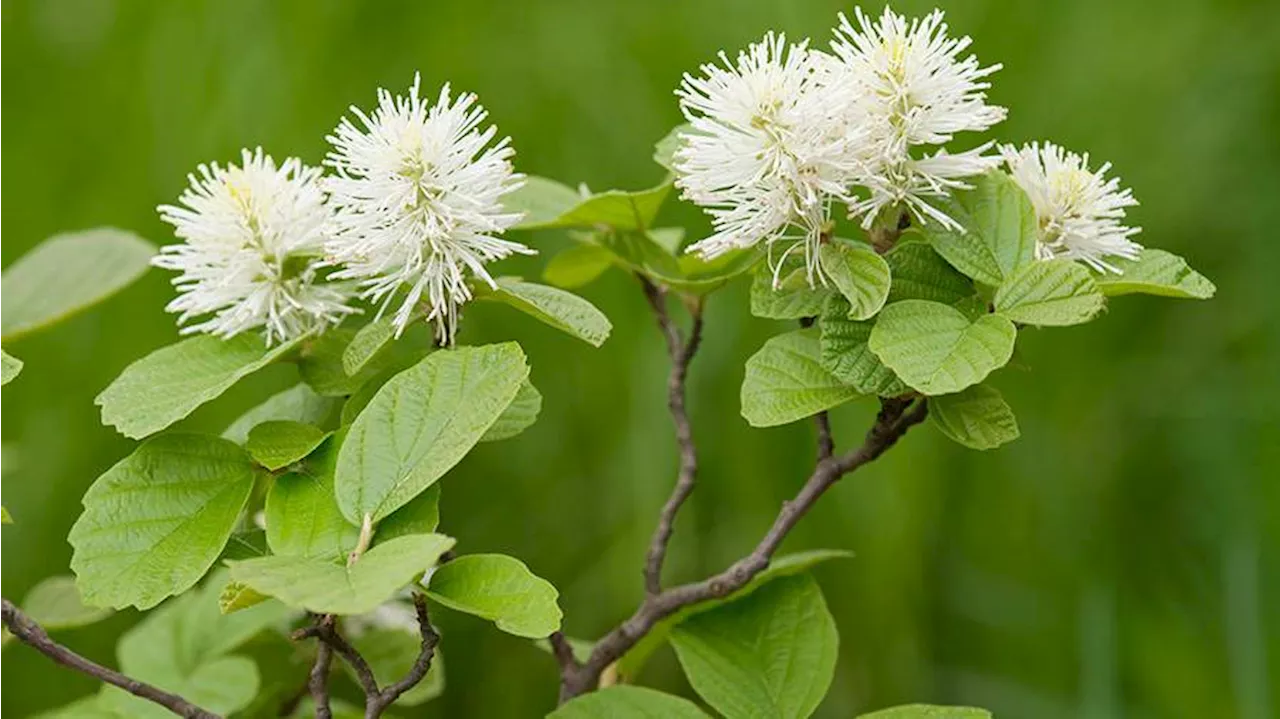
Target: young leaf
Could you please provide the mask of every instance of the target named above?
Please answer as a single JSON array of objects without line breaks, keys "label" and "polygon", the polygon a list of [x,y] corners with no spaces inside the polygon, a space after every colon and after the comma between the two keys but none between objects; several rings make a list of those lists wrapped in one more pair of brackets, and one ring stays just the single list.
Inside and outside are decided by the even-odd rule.
[{"label": "young leaf", "polygon": [[992,719],[991,712],[978,708],[958,706],[944,706],[920,704],[912,704],[888,708],[865,714],[858,715],[857,719]]},{"label": "young leaf", "polygon": [[843,383],[823,367],[820,358],[820,344],[817,328],[794,331],[773,337],[747,361],[741,396],[742,415],[752,426],[761,427],[780,425],[801,419],[846,402],[858,396],[857,390]]},{"label": "young leaf", "polygon": [[273,556],[229,562],[232,579],[294,607],[314,612],[346,615],[370,612],[427,569],[435,565],[441,555],[455,544],[452,538],[436,534],[416,534],[399,537],[373,547],[363,554],[358,561],[348,566],[321,559],[289,556]]},{"label": "young leaf", "polygon": [[618,661],[618,670],[623,677],[635,679],[652,652],[668,639],[672,630],[687,618],[704,611],[708,611],[749,595],[764,586],[778,579],[803,573],[819,563],[832,559],[849,558],[854,555],[850,551],[822,549],[799,552],[774,558],[765,570],[760,573],[741,589],[725,598],[711,600],[687,607],[660,621]]},{"label": "young leaf", "polygon": [[22,369],[24,363],[6,352],[0,351],[0,386],[7,384],[12,380],[18,376]]},{"label": "young leaf", "polygon": [[809,285],[804,265],[790,261],[783,267],[777,288],[773,284],[773,272],[766,266],[759,267],[754,274],[750,292],[750,311],[754,316],[770,319],[796,319],[815,316],[821,313],[828,298],[836,294],[830,288]]},{"label": "young leaf", "polygon": [[516,396],[512,402],[480,439],[481,442],[497,441],[516,436],[535,423],[542,406],[542,396],[530,381],[526,380],[522,383]]},{"label": "young leaf", "polygon": [[376,522],[418,495],[458,462],[479,441],[511,403],[530,371],[520,346],[512,342],[435,352],[386,383],[354,421],[339,453],[335,486],[338,503],[348,520],[357,525],[367,513]]},{"label": "young leaf", "polygon": [[[421,639],[418,632],[398,629],[374,629],[350,638],[352,645],[366,660],[379,686],[386,686],[401,679],[408,674],[421,652]],[[417,706],[443,694],[445,683],[444,665],[439,648],[435,648],[428,674],[420,682],[397,699],[394,705],[404,707]],[[343,666],[350,672],[350,666],[343,661]]]},{"label": "young leaf", "polygon": [[334,468],[342,436],[333,436],[296,472],[277,477],[268,492],[265,504],[266,538],[273,554],[322,558],[332,560],[344,559],[357,543],[359,529],[344,518],[334,498]]},{"label": "young leaf", "polygon": [[1111,296],[1139,293],[1177,298],[1206,299],[1212,297],[1216,291],[1214,284],[1202,275],[1189,267],[1184,259],[1174,254],[1160,250],[1148,248],[1142,250],[1137,260],[1114,259],[1108,261],[1122,272],[1095,274],[1095,279],[1104,295]]},{"label": "young leaf", "polygon": [[727,252],[713,259],[706,259],[695,253],[684,253],[677,259],[675,272],[661,266],[647,268],[645,274],[656,283],[687,294],[705,295],[721,287],[731,280],[755,268],[764,254],[760,248],[747,248]]},{"label": "young leaf", "polygon": [[349,376],[356,375],[385,348],[395,340],[394,315],[388,315],[379,319],[373,320],[356,331],[342,352],[342,364],[345,374]]},{"label": "young leaf", "polygon": [[285,420],[274,420],[259,424],[251,430],[246,441],[245,448],[258,463],[267,469],[273,471],[286,467],[307,457],[328,437],[329,433],[309,424]]},{"label": "young leaf", "polygon": [[686,233],[684,227],[666,227],[664,228],[655,228],[648,230],[647,234],[655,243],[672,255],[678,255]]},{"label": "young leaf", "polygon": [[45,578],[29,591],[21,605],[26,614],[48,631],[80,627],[92,624],[113,614],[110,609],[89,606],[85,604],[76,586],[74,577],[67,575],[60,575]]},{"label": "young leaf", "polygon": [[670,130],[665,136],[656,143],[653,158],[655,162],[669,171],[674,172],[674,155],[682,143],[682,135],[687,134],[694,131],[691,123],[683,123]]},{"label": "young leaf", "polygon": [[219,611],[223,614],[229,614],[258,605],[270,599],[267,595],[262,594],[243,584],[231,580],[225,585],[219,597]]},{"label": "young leaf", "polygon": [[559,182],[538,176],[528,176],[520,188],[505,195],[502,200],[506,210],[513,212],[523,212],[524,216],[514,229],[528,229],[539,228],[553,222],[583,199],[577,191]]},{"label": "young leaf", "polygon": [[591,243],[580,243],[572,246],[554,255],[543,270],[543,279],[552,285],[565,289],[574,289],[585,285],[596,279],[614,263],[614,256],[607,248]]},{"label": "young leaf", "polygon": [[517,278],[503,277],[497,280],[497,289],[479,294],[477,298],[498,301],[509,305],[551,326],[598,347],[607,339],[612,327],[607,317],[589,302],[581,297],[557,288],[523,281]]},{"label": "young leaf", "polygon": [[298,344],[298,340],[268,348],[261,337],[255,334],[242,334],[227,341],[208,335],[199,335],[159,349],[129,365],[94,401],[102,408],[101,415],[103,423],[115,427],[127,437],[139,439],[159,431],[184,418],[201,405],[219,396],[242,378],[262,368],[290,352]]},{"label": "young leaf", "polygon": [[963,445],[974,449],[983,450],[994,448],[1018,438],[1020,433],[1012,411],[997,390],[986,385],[974,385],[957,394],[942,395],[931,398],[929,404],[929,418],[946,436]]},{"label": "young leaf", "polygon": [[871,351],[909,386],[927,395],[950,394],[982,381],[992,371],[1005,365],[1011,357],[1017,332],[1010,320],[998,315],[985,315],[972,321],[957,309],[939,303],[920,300],[905,300],[887,306],[879,315],[868,342]]},{"label": "young leaf", "polygon": [[840,381],[851,386],[861,394],[880,396],[898,396],[908,391],[906,385],[871,352],[867,343],[874,325],[873,321],[855,321],[848,318],[848,302],[842,297],[831,297],[819,320],[820,338],[820,360],[823,367]]},{"label": "young leaf", "polygon": [[224,430],[221,437],[242,445],[246,443],[250,431],[259,424],[270,421],[294,421],[314,425],[322,425],[332,412],[337,402],[334,398],[320,397],[303,382],[272,396],[243,414]]},{"label": "young leaf", "polygon": [[435,532],[439,523],[440,484],[436,483],[377,524],[373,542],[376,545],[394,538],[411,534],[429,534]]},{"label": "young leaf", "polygon": [[892,303],[907,299],[922,299],[954,305],[975,295],[973,282],[956,270],[926,242],[909,239],[911,232],[884,256],[891,270],[892,279],[887,302]]},{"label": "young leaf", "polygon": [[73,233],[56,235],[41,243],[5,270],[0,282],[0,333],[6,341],[66,318],[103,300],[129,285],[144,273],[156,248],[132,233],[114,228],[104,227]]},{"label": "young leaf", "polygon": [[670,635],[677,656],[693,688],[710,705],[730,719],[753,717],[776,717],[780,719],[805,719],[818,707],[833,677],[837,655],[838,634],[816,581],[806,575],[777,580],[746,597],[687,619]]},{"label": "young leaf", "polygon": [[1105,299],[1088,270],[1073,261],[1062,259],[1036,261],[1013,273],[999,288],[994,297],[993,304],[998,312],[1014,322],[1040,326],[1067,326],[1089,321],[1102,309]]},{"label": "young leaf", "polygon": [[623,685],[616,685],[580,696],[566,703],[547,715],[548,719],[711,719],[697,705],[685,699],[643,687]]},{"label": "young leaf", "polygon": [[849,319],[864,320],[875,315],[885,304],[890,288],[890,269],[886,261],[870,248],[849,242],[838,240],[822,244],[819,255],[823,270],[827,277],[850,304]]},{"label": "young leaf", "polygon": [[74,550],[71,565],[86,603],[99,606],[148,608],[193,586],[219,556],[247,502],[258,473],[245,450],[226,440],[200,435],[175,433],[152,438],[97,479],[83,498],[84,510],[67,537]]},{"label": "young leaf", "polygon": [[543,638],[560,629],[562,613],[557,603],[558,592],[553,585],[532,573],[523,562],[508,556],[497,554],[478,554],[458,557],[437,568],[430,576],[427,597],[450,608],[494,621],[498,629],[522,637]]},{"label": "young leaf", "polygon": [[1038,230],[1035,212],[1028,197],[1007,174],[999,170],[993,170],[970,181],[973,189],[953,191],[952,197],[943,203],[942,210],[961,225],[963,229],[944,228],[935,221],[927,224],[921,229],[935,250],[958,270],[973,279],[988,285],[997,286],[1023,266],[1033,262]]}]

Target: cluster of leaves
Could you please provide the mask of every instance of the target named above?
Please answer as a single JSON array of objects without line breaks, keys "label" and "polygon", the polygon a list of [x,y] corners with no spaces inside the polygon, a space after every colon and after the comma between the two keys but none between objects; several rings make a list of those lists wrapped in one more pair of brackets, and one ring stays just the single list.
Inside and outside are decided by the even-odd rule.
[{"label": "cluster of leaves", "polygon": [[1147,248],[1136,261],[1117,261],[1122,274],[1094,272],[1070,259],[1036,259],[1037,221],[1029,199],[1004,172],[997,170],[975,179],[973,189],[954,192],[945,210],[965,227],[961,232],[933,225],[909,229],[882,255],[862,241],[832,238],[821,247],[820,262],[830,281],[827,287],[810,287],[801,267],[782,267],[776,287],[770,270],[757,270],[751,292],[751,313],[773,319],[816,319],[816,326],[775,336],[748,360],[741,392],[742,414],[754,427],[789,423],[864,396],[879,397],[928,396],[931,422],[948,438],[973,449],[991,449],[1019,437],[1015,416],[998,391],[985,380],[1011,361],[1021,328],[1077,325],[1092,320],[1103,311],[1108,297],[1136,293],[1188,298],[1212,297],[1214,286],[1174,254]]}]

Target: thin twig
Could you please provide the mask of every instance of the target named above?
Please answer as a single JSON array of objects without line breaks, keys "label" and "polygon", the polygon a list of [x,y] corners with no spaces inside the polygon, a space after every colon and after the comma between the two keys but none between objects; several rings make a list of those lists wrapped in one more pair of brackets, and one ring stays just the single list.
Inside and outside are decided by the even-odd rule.
[{"label": "thin twig", "polygon": [[680,468],[672,493],[663,506],[647,552],[644,575],[647,595],[655,595],[661,592],[661,574],[677,513],[694,490],[698,463],[696,448],[686,407],[686,383],[689,366],[700,345],[703,325],[702,306],[700,300],[690,302],[691,325],[688,338],[684,338],[667,310],[665,292],[646,278],[641,277],[640,281],[666,341],[671,364],[668,380],[668,408],[675,426],[677,443],[680,451]]},{"label": "thin twig", "polygon": [[329,695],[328,684],[332,655],[332,648],[324,641],[318,643],[316,660],[309,674],[308,689],[313,700],[316,719],[332,719],[332,714]]},{"label": "thin twig", "polygon": [[580,666],[562,671],[561,703],[589,691],[598,685],[602,672],[625,654],[660,621],[685,607],[712,599],[724,597],[740,589],[765,568],[787,534],[825,491],[843,476],[876,459],[891,447],[913,426],[927,417],[927,399],[882,399],[882,406],[875,423],[868,432],[861,446],[839,457],[832,457],[819,461],[814,471],[796,496],[784,503],[773,524],[751,553],[718,574],[698,582],[681,585],[647,597],[632,616],[597,642],[588,660]]},{"label": "thin twig", "polygon": [[439,637],[430,624],[425,596],[420,593],[414,593],[413,597],[421,638],[420,652],[406,676],[382,689],[378,694],[368,697],[365,716],[371,719],[377,717],[401,696],[422,681],[428,673]]},{"label": "thin twig", "polygon": [[827,411],[823,411],[815,415],[814,419],[817,431],[817,442],[818,448],[817,461],[820,463],[832,457],[834,453],[834,441],[831,429],[829,416]]},{"label": "thin twig", "polygon": [[42,627],[26,615],[7,599],[3,599],[2,608],[3,623],[14,637],[60,664],[76,670],[162,706],[177,715],[191,719],[220,719],[218,715],[196,706],[183,698],[100,665],[53,641]]}]

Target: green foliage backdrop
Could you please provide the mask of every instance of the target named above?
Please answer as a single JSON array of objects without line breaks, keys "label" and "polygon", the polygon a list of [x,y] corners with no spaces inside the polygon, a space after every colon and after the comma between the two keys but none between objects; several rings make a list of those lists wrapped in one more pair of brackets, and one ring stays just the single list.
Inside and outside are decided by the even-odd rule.
[{"label": "green foliage backdrop", "polygon": [[[985,62],[1003,62],[992,100],[1015,109],[1000,134],[1019,143],[1037,132],[1110,161],[1143,204],[1130,214],[1150,243],[1185,256],[1219,286],[1213,302],[1177,303],[1147,297],[1114,303],[1107,322],[1028,336],[1014,362],[1036,368],[1039,383],[1010,371],[996,383],[1017,401],[1023,440],[995,452],[971,453],[935,433],[915,432],[899,451],[838,486],[790,538],[788,548],[849,547],[858,555],[817,569],[842,639],[835,683],[817,716],[834,717],[907,701],[974,704],[1008,717],[1230,716],[1261,719],[1280,711],[1280,135],[1280,10],[1273,1],[1079,0],[1045,3],[965,0],[943,8]],[[402,91],[420,69],[426,89],[445,81],[478,93],[502,132],[513,136],[520,170],[599,186],[650,187],[659,177],[648,147],[680,120],[672,93],[682,72],[776,28],[823,43],[842,2],[552,0],[499,2],[5,0],[3,4],[3,264],[56,232],[106,224],[128,228],[158,243],[170,240],[152,208],[176,197],[197,162],[234,159],[242,145],[318,162],[326,134],[350,104],[371,105],[376,85]],[[468,309],[463,338],[476,343],[516,337],[536,361],[532,379],[545,397],[540,422],[515,440],[483,446],[462,462],[443,497],[446,532],[473,550],[514,553],[560,588],[571,635],[592,636],[616,622],[639,598],[645,542],[674,475],[675,453],[664,405],[665,353],[637,287],[618,272],[584,291],[616,328],[601,350],[485,302]],[[3,593],[17,600],[43,577],[65,572],[71,551],[64,539],[88,484],[132,446],[100,421],[91,400],[129,361],[175,337],[164,274],[154,270],[138,285],[64,326],[7,346],[28,363],[20,381],[5,388],[3,499],[17,523],[4,527]],[[741,312],[748,288],[741,284],[709,304],[706,341],[691,376],[691,411],[704,459],[700,486],[678,528],[669,576],[682,579],[708,574],[746,550],[805,476],[813,450],[808,424],[753,430],[737,413],[743,363],[779,325]],[[551,708],[557,690],[555,663],[515,637],[489,631],[481,620],[440,613],[449,648],[450,689],[423,716],[530,716]],[[3,711],[20,717],[91,690],[90,683],[19,647],[4,656]],[[244,383],[181,425],[217,433],[257,395],[289,385],[292,367],[277,367]],[[62,638],[95,658],[110,662],[115,638],[137,615],[132,611]],[[566,238],[548,230],[531,239],[544,257],[512,260],[505,269],[532,277]],[[663,649],[646,683],[688,695],[670,649]],[[836,433],[851,442],[869,419],[862,405],[835,413]],[[706,227],[696,209],[671,205],[669,219]],[[932,6],[912,0],[895,8],[917,14]]]}]

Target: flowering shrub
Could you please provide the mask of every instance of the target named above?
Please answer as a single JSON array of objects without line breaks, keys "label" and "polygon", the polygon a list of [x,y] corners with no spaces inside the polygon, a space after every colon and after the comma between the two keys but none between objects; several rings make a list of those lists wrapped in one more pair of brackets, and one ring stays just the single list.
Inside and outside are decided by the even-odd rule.
[{"label": "flowering shrub", "polygon": [[[188,338],[133,362],[97,399],[104,423],[143,443],[93,483],[70,537],[74,578],[53,578],[19,605],[4,601],[4,622],[16,638],[106,683],[101,693],[61,709],[58,716],[332,716],[349,711],[369,717],[428,701],[444,689],[440,639],[429,617],[437,609],[474,614],[547,650],[561,669],[559,717],[708,716],[702,706],[632,684],[651,651],[668,641],[704,705],[724,717],[808,717],[826,694],[836,660],[837,630],[808,568],[846,553],[825,549],[778,556],[781,541],[831,485],[879,456],[922,421],[964,446],[991,450],[1019,436],[1012,409],[986,379],[1010,361],[1021,328],[1088,323],[1112,297],[1133,293],[1208,299],[1215,287],[1176,256],[1137,244],[1126,213],[1137,201],[1109,169],[1051,143],[985,144],[950,153],[956,134],[989,131],[1007,116],[985,96],[998,65],[982,66],[935,12],[912,21],[887,9],[878,18],[841,16],[828,52],[774,34],[685,78],[676,93],[687,122],[658,143],[654,158],[668,174],[649,190],[592,192],[515,172],[513,144],[498,135],[475,96],[442,89],[434,102],[422,97],[417,77],[404,97],[379,90],[375,109],[340,120],[322,169],[246,149],[238,164],[201,166],[176,204],[158,208],[179,241],[158,251],[124,231],[100,230],[52,239],[6,271],[5,339],[45,326],[127,285],[150,264],[175,273],[173,311]],[[644,597],[631,616],[593,642],[566,636],[556,588],[513,556],[468,553],[438,529],[440,493],[455,465],[479,443],[510,439],[536,421],[543,398],[529,380],[530,361],[516,342],[459,347],[457,330],[470,301],[499,302],[598,347],[613,330],[604,313],[570,291],[615,266],[635,277],[657,320],[671,359],[668,400],[680,449],[680,467],[644,560]],[[685,405],[685,381],[703,332],[703,306],[721,286],[749,278],[751,314],[800,324],[770,339],[746,362],[740,413],[754,427],[813,419],[819,455],[807,481],[749,553],[716,575],[687,584],[664,584],[662,571],[677,514],[696,485],[697,449]],[[249,409],[219,436],[171,431],[170,427],[248,375],[274,363],[295,364],[302,382]],[[119,672],[93,663],[52,640],[45,631],[86,624],[125,606],[150,611],[118,644]],[[507,233],[561,227],[577,242],[547,262],[544,285],[498,274],[491,263],[534,250]],[[878,403],[879,413],[859,445],[839,450],[826,411],[853,400]],[[682,228],[654,225],[673,187],[712,218],[714,234],[691,242]],[[244,655],[245,643],[265,637],[305,660],[265,668]],[[915,705],[864,715],[885,718],[986,716],[982,710]],[[342,667],[363,691],[363,710],[330,699],[330,676]],[[4,354],[4,383],[18,375],[22,363]]]}]

